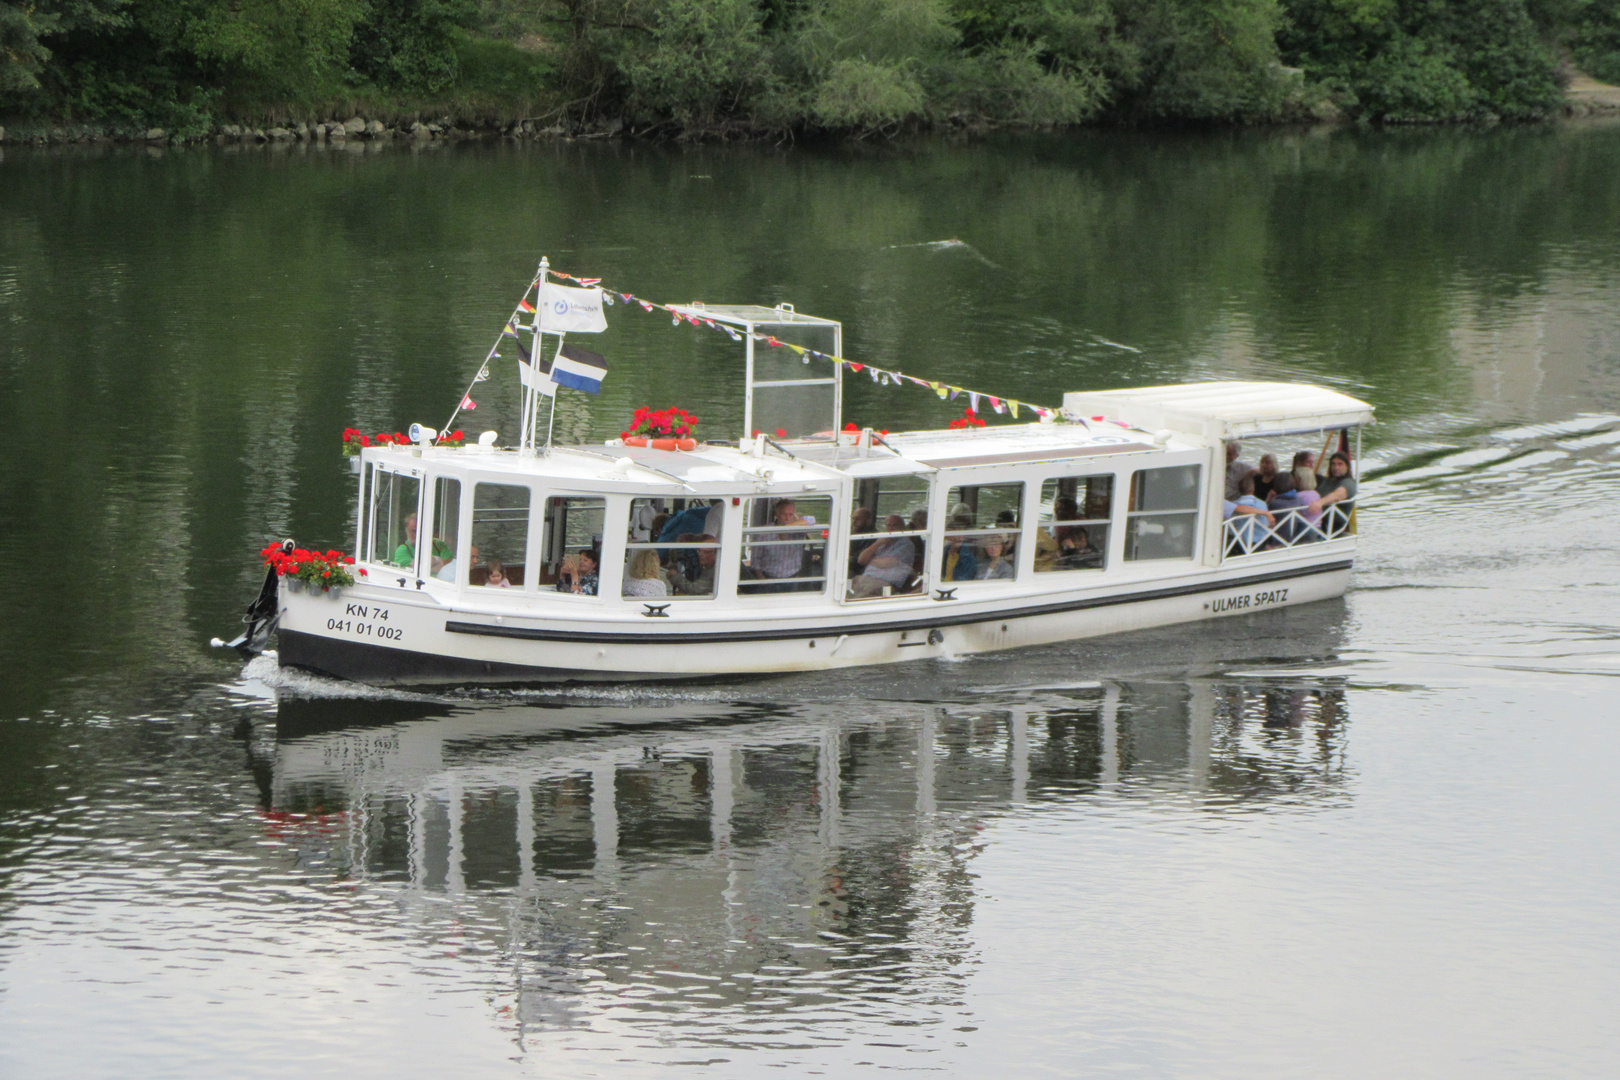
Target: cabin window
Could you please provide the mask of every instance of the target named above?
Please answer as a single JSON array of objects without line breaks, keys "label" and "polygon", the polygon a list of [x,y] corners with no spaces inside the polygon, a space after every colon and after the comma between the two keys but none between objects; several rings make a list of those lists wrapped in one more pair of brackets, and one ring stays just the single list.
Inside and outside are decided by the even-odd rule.
[{"label": "cabin window", "polygon": [[860,479],[855,483],[855,503],[852,513],[848,598],[861,599],[916,593],[926,589],[926,508],[929,494],[927,480],[917,475]]},{"label": "cabin window", "polygon": [[416,564],[415,555],[419,522],[420,480],[415,477],[377,469],[372,483],[372,541],[369,560],[376,563],[389,564],[414,571]]},{"label": "cabin window", "polygon": [[605,516],[605,500],[599,497],[556,496],[545,499],[543,545],[540,586],[562,592],[576,592],[595,595],[600,566],[600,552]]},{"label": "cabin window", "polygon": [[434,551],[429,568],[434,577],[444,581],[455,582],[462,578],[464,561],[461,557],[461,548],[458,541],[460,518],[461,483],[457,478],[439,477],[434,482],[433,514],[431,524]]},{"label": "cabin window", "polygon": [[1201,469],[1197,464],[1184,466],[1136,471],[1132,476],[1127,521],[1125,558],[1129,561],[1140,561],[1192,557],[1195,552]]},{"label": "cabin window", "polygon": [[722,500],[673,500],[642,498],[632,499],[629,511],[622,595],[628,597],[712,598],[715,594],[716,570],[724,509]]},{"label": "cabin window", "polygon": [[498,581],[504,579],[510,588],[523,588],[526,583],[526,565],[530,520],[531,490],[528,486],[480,482],[474,485],[470,553],[472,564],[468,582],[473,585],[487,588],[490,574],[498,569]]},{"label": "cabin window", "polygon": [[1043,482],[1039,522],[1035,537],[1035,571],[1041,572],[1106,568],[1112,512],[1113,475],[1091,476],[1051,478]]},{"label": "cabin window", "polygon": [[940,582],[1011,579],[1016,576],[1016,546],[1020,528],[1024,484],[1016,483],[954,487],[949,490],[940,573]]},{"label": "cabin window", "polygon": [[738,591],[743,596],[792,592],[824,592],[827,581],[827,555],[829,528],[834,511],[834,500],[825,494],[748,499],[743,536]]}]

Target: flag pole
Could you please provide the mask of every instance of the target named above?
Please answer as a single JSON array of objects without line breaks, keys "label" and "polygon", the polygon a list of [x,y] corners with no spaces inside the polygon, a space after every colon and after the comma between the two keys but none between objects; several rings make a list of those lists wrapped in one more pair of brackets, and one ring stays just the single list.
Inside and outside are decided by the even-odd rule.
[{"label": "flag pole", "polygon": [[[548,413],[548,426],[546,442],[546,453],[548,457],[552,446],[552,440],[557,402],[557,395],[555,390],[551,396],[551,404]],[[554,371],[566,335],[565,333],[559,333],[557,350],[553,360],[553,369]],[[535,355],[539,356],[538,347]]]},{"label": "flag pole", "polygon": [[[531,321],[531,345],[534,357],[538,359],[545,310],[544,293],[546,281],[549,274],[549,257],[543,256],[540,261],[537,273],[538,284],[534,317]],[[534,385],[524,387],[524,398],[526,405],[523,416],[522,442],[524,451],[530,455],[534,455],[539,393]]]}]

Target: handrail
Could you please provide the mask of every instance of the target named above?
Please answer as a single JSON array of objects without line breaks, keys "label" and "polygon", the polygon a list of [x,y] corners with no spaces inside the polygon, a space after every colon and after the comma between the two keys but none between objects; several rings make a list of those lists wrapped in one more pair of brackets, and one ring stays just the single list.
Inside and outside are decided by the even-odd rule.
[{"label": "handrail", "polygon": [[1260,514],[1235,514],[1223,521],[1223,558],[1241,557],[1267,551],[1288,549],[1307,543],[1316,543],[1352,535],[1350,512],[1355,508],[1354,500],[1344,500],[1324,507],[1316,521],[1308,520],[1309,507],[1290,507],[1269,511],[1276,523],[1268,525]]}]

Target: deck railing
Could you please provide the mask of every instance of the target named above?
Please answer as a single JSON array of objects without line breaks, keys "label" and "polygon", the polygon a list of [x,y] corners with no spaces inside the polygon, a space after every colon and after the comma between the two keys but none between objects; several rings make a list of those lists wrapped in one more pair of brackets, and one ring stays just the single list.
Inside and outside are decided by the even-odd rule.
[{"label": "deck railing", "polygon": [[1235,514],[1223,522],[1223,556],[1229,558],[1291,548],[1305,544],[1321,542],[1354,534],[1354,502],[1336,502],[1325,507],[1314,515],[1305,506],[1269,511],[1275,523],[1268,523],[1265,514]]}]

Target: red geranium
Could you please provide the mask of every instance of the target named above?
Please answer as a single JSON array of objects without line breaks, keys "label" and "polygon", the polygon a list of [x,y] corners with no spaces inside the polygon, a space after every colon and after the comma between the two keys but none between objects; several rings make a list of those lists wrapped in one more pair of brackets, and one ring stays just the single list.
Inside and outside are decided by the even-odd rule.
[{"label": "red geranium", "polygon": [[647,436],[684,438],[691,437],[698,423],[698,418],[677,407],[672,406],[662,410],[652,410],[645,407],[637,407],[629,430],[621,434],[622,438]]}]

